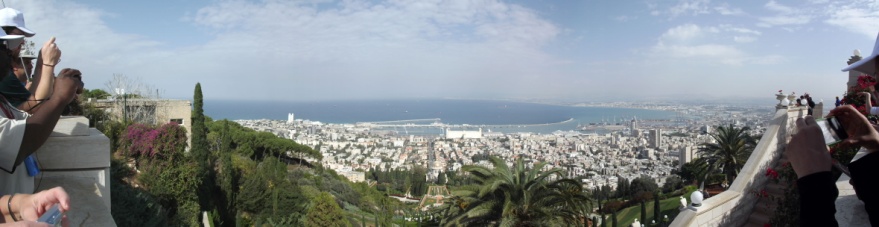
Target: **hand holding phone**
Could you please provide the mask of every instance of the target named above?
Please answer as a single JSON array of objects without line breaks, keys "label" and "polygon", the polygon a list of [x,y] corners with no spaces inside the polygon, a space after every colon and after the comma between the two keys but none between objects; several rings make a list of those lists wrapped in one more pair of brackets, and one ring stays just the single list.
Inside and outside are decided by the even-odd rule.
[{"label": "hand holding phone", "polygon": [[40,217],[37,221],[40,222],[46,223],[55,226],[60,226],[63,215],[63,214],[60,209],[59,204],[55,204],[41,216]]},{"label": "hand holding phone", "polygon": [[838,121],[841,128],[846,134],[847,138],[839,138],[840,144],[839,142],[840,149],[860,146],[870,151],[879,151],[879,133],[868,120],[866,117],[850,105],[844,105],[830,111],[828,118],[834,118]]}]

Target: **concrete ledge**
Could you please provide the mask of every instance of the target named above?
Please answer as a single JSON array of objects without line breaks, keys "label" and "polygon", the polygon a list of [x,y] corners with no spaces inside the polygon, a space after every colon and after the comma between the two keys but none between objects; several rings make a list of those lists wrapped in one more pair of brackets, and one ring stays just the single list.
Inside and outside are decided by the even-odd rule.
[{"label": "concrete ledge", "polygon": [[50,170],[81,169],[102,169],[110,166],[110,162],[109,139],[96,129],[90,127],[88,136],[76,136],[50,137],[46,142],[36,153],[41,169]]},{"label": "concrete ledge", "polygon": [[89,128],[89,123],[88,119],[82,116],[62,116],[59,120],[49,137],[77,136],[86,136],[90,135]]},{"label": "concrete ledge", "polygon": [[117,226],[112,216],[109,208],[105,206],[99,193],[98,185],[90,178],[71,177],[67,176],[65,177],[44,177],[42,184],[37,190],[43,190],[55,187],[62,187],[70,195],[71,210],[66,213],[70,226]]},{"label": "concrete ledge", "polygon": [[111,191],[109,183],[110,181],[110,167],[102,169],[96,170],[64,171],[42,171],[40,175],[35,178],[35,188],[42,188],[45,182],[56,181],[59,179],[70,178],[74,178],[84,180],[91,180],[90,183],[94,184],[96,188],[94,192],[102,201],[103,205],[109,209],[111,208]]}]

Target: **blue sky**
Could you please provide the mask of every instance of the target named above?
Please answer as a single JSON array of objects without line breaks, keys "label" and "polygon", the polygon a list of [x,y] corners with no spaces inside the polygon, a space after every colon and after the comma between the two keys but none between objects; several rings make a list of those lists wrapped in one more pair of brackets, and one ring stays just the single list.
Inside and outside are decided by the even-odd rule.
[{"label": "blue sky", "polygon": [[109,89],[114,73],[141,80],[165,97],[190,99],[195,82],[201,82],[206,99],[269,100],[304,100],[446,98],[535,99],[576,101],[714,99],[765,99],[771,103],[777,90],[808,92],[821,99],[830,100],[844,92],[847,74],[840,71],[855,48],[869,55],[879,31],[879,3],[871,1],[722,1],[700,0],[666,1],[501,1],[494,0],[452,1],[269,0],[263,1],[226,0],[222,1],[6,0],[6,5],[24,11],[28,27],[37,32],[33,40],[39,45],[53,35],[63,52],[60,66],[82,69],[87,88]]}]

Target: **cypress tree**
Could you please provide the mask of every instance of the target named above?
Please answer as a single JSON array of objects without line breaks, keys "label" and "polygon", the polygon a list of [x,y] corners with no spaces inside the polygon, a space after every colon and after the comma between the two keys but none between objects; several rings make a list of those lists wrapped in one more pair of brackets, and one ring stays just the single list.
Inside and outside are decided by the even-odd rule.
[{"label": "cypress tree", "polygon": [[615,210],[612,214],[611,219],[612,227],[618,227],[616,212],[617,213]]},{"label": "cypress tree", "polygon": [[597,227],[598,225],[598,218],[597,216],[593,216],[592,220],[592,224],[591,226],[593,227]]},{"label": "cypress tree", "polygon": [[601,226],[603,227],[607,227],[607,221],[606,217],[604,213],[602,213],[601,216]]},{"label": "cypress tree", "polygon": [[641,210],[641,221],[645,223],[647,223],[647,213],[645,203],[646,202],[642,201],[640,202]]},{"label": "cypress tree", "polygon": [[659,194],[657,191],[654,196],[654,218],[653,218],[656,222],[657,223],[661,223],[661,211]]},{"label": "cypress tree", "polygon": [[203,111],[203,97],[200,83],[196,83],[193,100],[193,108],[191,125],[191,149],[190,147],[191,156],[197,164],[198,168],[196,171],[201,181],[198,192],[199,202],[202,211],[212,210],[212,205],[213,198],[212,193],[214,179],[211,176],[211,167],[209,147],[207,140],[207,128],[205,124],[205,119]]}]

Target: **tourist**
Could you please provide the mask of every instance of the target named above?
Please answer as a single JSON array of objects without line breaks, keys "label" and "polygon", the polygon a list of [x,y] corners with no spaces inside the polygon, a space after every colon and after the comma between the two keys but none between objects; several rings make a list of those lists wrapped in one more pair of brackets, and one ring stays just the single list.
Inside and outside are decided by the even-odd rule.
[{"label": "tourist", "polygon": [[[53,86],[54,91],[51,97],[40,105],[33,109],[33,116],[15,108],[0,95],[0,109],[4,115],[0,119],[0,168],[7,173],[0,173],[0,194],[25,193],[34,193],[34,180],[25,170],[19,171],[15,170],[26,168],[22,163],[25,159],[36,151],[47,139],[52,132],[59,118],[61,113],[82,89],[81,73],[74,69],[63,69],[55,80]],[[0,45],[0,73],[0,77],[10,76],[11,63],[9,50],[4,46]],[[6,41],[24,38],[21,36],[1,34],[0,40]]]},{"label": "tourist", "polygon": [[[796,121],[798,131],[791,139],[785,152],[798,178],[797,183],[800,200],[800,223],[807,223],[814,226],[838,226],[835,216],[835,201],[838,195],[838,191],[831,172],[832,161],[823,137],[821,129],[813,117],[807,116]],[[879,196],[874,192],[879,191],[879,175],[875,174],[879,169],[879,156],[873,152],[851,163],[849,169],[852,178],[850,182],[853,186],[858,197],[863,201],[871,223],[875,225],[879,224]],[[853,107],[849,105],[844,105],[831,111],[829,115],[837,118],[844,127],[849,137],[839,143],[840,149],[859,145],[868,151],[879,151],[879,133],[869,121]]]},{"label": "tourist", "polygon": [[841,102],[838,96],[836,96],[835,107],[839,107],[841,104]]},{"label": "tourist", "polygon": [[813,110],[816,104],[815,103],[812,99],[812,97],[807,93],[803,96],[805,96],[805,99],[808,106],[808,112],[807,114],[811,116],[813,114]]},{"label": "tourist", "polygon": [[[4,219],[0,223],[0,227],[5,226],[22,226],[19,224],[24,224],[24,226],[50,226],[45,223],[36,223],[40,216],[55,204],[59,204],[59,209],[62,213],[68,211],[70,208],[69,196],[62,187],[56,187],[51,189],[42,191],[34,194],[11,194],[0,197],[0,201],[6,202],[6,206],[0,205],[0,210]],[[67,224],[63,222],[63,226],[67,226]],[[67,222],[63,218],[62,221]]]},{"label": "tourist", "polygon": [[[30,60],[34,58],[32,49],[22,47],[25,42],[11,41],[12,45],[8,45],[13,54],[12,58],[12,62],[14,77],[4,77],[0,82],[0,92],[13,106],[32,114],[34,109],[37,105],[51,96],[54,79],[54,67],[60,60],[61,53],[55,42],[54,36],[44,44],[40,51],[40,58],[37,59],[37,67],[35,71]],[[31,37],[36,34],[31,30],[25,27],[23,15],[20,11],[10,8],[4,8],[0,10],[0,26],[6,34],[13,35],[20,35],[26,37]],[[34,75],[33,79],[29,81],[29,75]],[[20,53],[26,53],[22,56]]]}]

